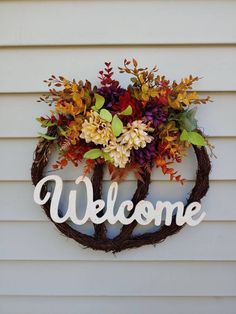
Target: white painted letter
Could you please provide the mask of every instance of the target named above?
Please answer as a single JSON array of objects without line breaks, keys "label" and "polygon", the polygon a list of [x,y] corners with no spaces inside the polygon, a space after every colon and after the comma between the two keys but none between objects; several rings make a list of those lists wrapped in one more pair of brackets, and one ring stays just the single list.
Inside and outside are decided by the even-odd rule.
[{"label": "white painted letter", "polygon": [[50,175],[40,180],[36,186],[34,192],[34,200],[37,204],[42,205],[46,204],[46,203],[49,199],[51,195],[52,194],[48,191],[43,199],[42,200],[40,196],[42,188],[45,183],[49,181],[55,181],[55,186],[51,201],[50,208],[50,215],[53,221],[57,223],[62,223],[66,221],[69,217],[69,212],[67,211],[63,218],[58,215],[58,208],[63,186],[63,182],[61,178],[59,176],[55,175]]},{"label": "white painted letter", "polygon": [[185,214],[185,219],[186,223],[190,226],[195,226],[199,224],[204,218],[206,216],[206,212],[202,212],[200,216],[195,221],[193,218],[194,215],[198,213],[201,209],[201,204],[198,202],[194,202],[192,203],[191,203],[187,206]]}]

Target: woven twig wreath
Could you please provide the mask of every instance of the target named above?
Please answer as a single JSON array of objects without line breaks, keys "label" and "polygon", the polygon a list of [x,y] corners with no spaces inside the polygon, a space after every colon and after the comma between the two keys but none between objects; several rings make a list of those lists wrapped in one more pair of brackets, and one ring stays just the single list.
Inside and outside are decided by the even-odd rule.
[{"label": "woven twig wreath", "polygon": [[[188,108],[190,104],[205,103],[208,99],[200,99],[196,92],[189,91],[193,82],[198,79],[191,76],[178,84],[174,81],[171,86],[164,77],[155,76],[156,68],[151,71],[138,68],[137,60],[133,60],[133,71],[128,67],[130,62],[125,59],[124,68],[120,68],[120,72],[132,73],[134,77],[130,86],[125,90],[120,87],[118,82],[112,79],[112,70],[108,62],[104,73],[100,70],[101,88],[92,90],[90,82],[82,83],[71,82],[62,77],[57,78],[53,75],[47,82],[49,86],[54,85],[63,89],[58,92],[54,88],[50,89],[51,99],[48,95],[42,99],[50,104],[56,102],[56,111],[53,111],[51,117],[39,118],[42,126],[47,128],[47,133],[43,135],[36,148],[31,171],[32,181],[35,186],[43,177],[44,169],[48,163],[51,152],[55,147],[59,150],[60,158],[54,168],[60,169],[67,165],[67,161],[71,161],[77,166],[79,161],[85,158],[86,162],[85,174],[93,170],[92,181],[94,193],[94,200],[101,199],[104,168],[107,164],[114,180],[121,180],[125,174],[134,169],[137,179],[137,187],[132,199],[135,208],[136,204],[147,196],[151,179],[151,173],[154,165],[160,167],[164,173],[170,174],[170,179],[183,183],[183,179],[173,169],[168,166],[170,162],[180,162],[185,148],[192,146],[196,156],[198,165],[195,184],[186,203],[185,208],[192,202],[200,202],[207,192],[209,187],[209,175],[211,168],[209,157],[205,147],[207,143],[202,133],[196,126],[193,109]],[[117,252],[131,248],[136,248],[144,245],[160,243],[169,236],[177,233],[183,226],[177,225],[174,218],[170,226],[162,225],[158,231],[135,236],[132,232],[137,225],[136,221],[122,227],[119,235],[112,239],[108,238],[105,223],[94,225],[94,236],[89,236],[74,229],[67,223],[57,223],[52,220],[50,214],[50,200],[42,206],[47,216],[64,235],[73,239],[84,246],[97,250]],[[114,139],[123,149],[129,149],[126,160],[121,156],[122,161],[114,154]],[[124,142],[131,130],[138,134],[142,134],[132,146],[130,141]],[[97,133],[90,135],[91,126],[98,126]],[[47,185],[45,184],[42,191],[42,198],[47,192]],[[103,132],[101,138],[96,134]],[[107,142],[102,142],[107,135]],[[113,148],[108,147],[112,142]],[[156,149],[150,148],[150,144]],[[143,129],[140,133],[138,128]],[[130,216],[134,213],[130,211]],[[137,143],[141,143],[139,147]]]}]

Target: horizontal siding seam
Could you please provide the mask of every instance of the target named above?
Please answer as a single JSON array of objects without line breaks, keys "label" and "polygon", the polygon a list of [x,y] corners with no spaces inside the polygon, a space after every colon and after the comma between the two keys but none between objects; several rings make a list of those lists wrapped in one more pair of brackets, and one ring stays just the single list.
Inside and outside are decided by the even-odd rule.
[{"label": "horizontal siding seam", "polygon": [[236,259],[218,259],[214,258],[210,259],[203,259],[199,258],[191,259],[175,259],[171,258],[167,259],[152,259],[148,260],[142,259],[137,258],[136,260],[132,259],[120,259],[114,260],[103,258],[105,259],[94,259],[96,258],[90,259],[86,259],[82,258],[81,260],[77,259],[60,259],[62,258],[54,259],[35,259],[22,259],[16,258],[18,259],[8,258],[1,258],[0,256],[0,263],[3,262],[33,262],[31,263],[38,262],[69,262],[67,263],[74,262],[91,262],[98,263],[96,262],[125,263],[131,263],[138,262],[142,263],[159,262],[166,262],[179,263],[184,262],[188,263],[205,262],[209,262],[213,263],[218,262],[230,262],[228,263],[235,262],[236,264]]},{"label": "horizontal siding seam", "polygon": [[72,43],[64,44],[59,44],[55,43],[51,44],[29,44],[25,43],[19,44],[0,44],[0,49],[37,49],[44,48],[42,49],[51,48],[81,48],[79,47],[86,48],[115,48],[119,47],[130,48],[156,48],[160,47],[165,48],[173,47],[177,48],[179,47],[183,48],[188,47],[199,47],[203,48],[230,47],[236,47],[236,40],[231,42],[185,42],[167,43],[163,42],[151,43],[143,43],[139,42],[131,44],[129,43],[116,43],[118,42],[110,43],[97,43],[99,44],[94,43],[88,44],[89,43],[71,44]]},{"label": "horizontal siding seam", "polygon": [[15,298],[16,297],[23,298],[27,297],[28,298],[33,298],[37,297],[42,298],[40,297],[47,298],[58,298],[62,297],[67,298],[137,298],[141,297],[146,298],[174,298],[183,299],[187,298],[191,299],[192,298],[197,298],[195,299],[201,298],[205,299],[212,298],[223,299],[228,298],[232,299],[236,298],[236,296],[234,295],[208,295],[185,295],[187,296],[179,295],[128,295],[124,295],[120,294],[114,295],[91,295],[83,294],[85,295],[67,294],[57,294],[59,295],[51,294],[0,294],[0,298],[3,297],[7,297],[11,298],[11,297]]},{"label": "horizontal siding seam", "polygon": [[85,297],[108,298],[112,298],[117,297],[122,298],[126,297],[129,298],[141,298],[139,297],[146,298],[164,298],[162,297],[169,298],[221,298],[235,298],[236,294],[229,294],[225,295],[221,294],[207,294],[203,295],[199,294],[190,294],[186,295],[176,294],[127,294],[76,294],[25,294],[16,294],[12,293],[14,294],[0,294],[0,297],[81,297],[81,298]]},{"label": "horizontal siding seam", "polygon": [[[180,299],[191,298],[201,298],[205,299],[212,298],[221,298],[219,299],[228,298],[232,299],[236,298],[235,296],[219,296],[221,297],[215,296],[145,296],[145,298],[176,298]],[[106,296],[95,296],[86,295],[82,296],[72,295],[66,295],[63,297],[68,298],[104,298],[102,297],[107,298],[121,298],[119,297],[126,298],[138,298],[140,297],[135,295],[133,296],[126,296],[128,295],[121,296],[117,295],[111,296],[110,295]],[[49,298],[59,298],[62,296],[56,295],[49,295],[51,294],[43,295],[35,294],[33,295],[26,295],[28,296],[26,297],[33,298],[37,297],[42,298],[40,297]],[[0,294],[0,298],[3,297],[10,297],[8,298],[14,297],[25,298],[26,296],[21,294],[10,295],[8,294]]]},{"label": "horizontal siding seam", "polygon": [[[55,260],[34,260],[36,259],[28,260],[17,260],[9,259],[11,260],[7,260],[7,267],[10,264],[16,263],[20,264],[24,264],[29,262],[41,264],[50,264],[55,262]],[[232,260],[227,261],[213,260],[215,261],[209,260],[191,260],[192,265],[193,264],[215,264],[220,263],[227,264],[231,264],[236,267],[236,261],[230,261]],[[176,264],[184,264],[188,263],[188,261],[182,260],[145,260],[145,263],[154,264],[165,264],[163,263],[171,264],[175,263]],[[87,263],[92,264],[94,263],[94,260],[89,259],[91,260],[57,260],[59,264],[83,264]],[[104,260],[98,259],[100,260],[95,261],[100,264],[112,264],[113,262],[117,262],[121,264],[126,264],[126,260]],[[141,260],[132,260],[131,262],[135,264],[141,264],[144,262]],[[6,264],[6,261],[2,260],[0,260],[0,265],[2,264]]]}]

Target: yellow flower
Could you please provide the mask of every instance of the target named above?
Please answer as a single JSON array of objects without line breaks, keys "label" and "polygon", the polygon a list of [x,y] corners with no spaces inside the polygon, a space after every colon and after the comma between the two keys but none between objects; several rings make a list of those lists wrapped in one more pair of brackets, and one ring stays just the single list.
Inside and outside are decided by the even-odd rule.
[{"label": "yellow flower", "polygon": [[106,145],[108,144],[110,140],[114,139],[114,135],[111,128],[111,124],[108,122],[100,118],[99,114],[97,112],[93,111],[90,116],[88,121],[86,119],[82,125],[82,131],[80,137],[80,138],[85,139],[86,143],[92,142],[96,144]]},{"label": "yellow flower", "polygon": [[152,136],[148,135],[148,131],[149,132],[154,130],[152,129],[140,120],[136,120],[131,123],[128,123],[127,127],[124,127],[124,129],[122,135],[118,138],[118,142],[122,145],[126,145],[128,149],[132,150],[132,148],[136,149],[145,147],[147,143],[149,143],[153,140]]},{"label": "yellow flower", "polygon": [[114,140],[110,142],[109,145],[104,148],[103,151],[109,154],[109,155],[112,159],[111,161],[114,165],[115,167],[124,168],[129,160],[130,155],[130,151],[127,147],[126,145],[121,145],[115,140]]}]

